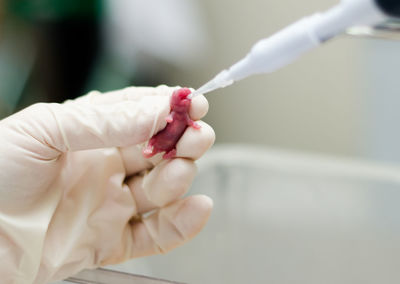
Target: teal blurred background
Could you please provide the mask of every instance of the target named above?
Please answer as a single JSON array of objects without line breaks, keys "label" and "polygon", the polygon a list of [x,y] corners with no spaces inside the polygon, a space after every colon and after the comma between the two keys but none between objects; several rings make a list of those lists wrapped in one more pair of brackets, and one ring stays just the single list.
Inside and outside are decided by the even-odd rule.
[{"label": "teal blurred background", "polygon": [[[182,1],[152,1],[144,2],[140,1],[66,0],[1,0],[0,51],[0,117],[4,117],[19,109],[36,102],[60,102],[78,97],[93,89],[105,91],[136,85],[156,86],[160,84],[178,84],[169,78],[171,70],[197,61],[205,54],[199,48],[204,50],[203,43],[207,42],[201,20],[189,19],[197,13],[195,7]],[[181,14],[186,14],[187,25]],[[195,40],[194,34],[201,36]],[[190,62],[193,57],[198,59]],[[198,58],[196,52],[201,53]]]},{"label": "teal blurred background", "polygon": [[[59,102],[82,95],[93,89],[104,91],[135,85],[155,86],[161,84],[199,87],[218,72],[244,56],[254,42],[273,33],[300,18],[315,12],[324,10],[339,2],[333,0],[279,1],[252,0],[246,1],[218,0],[146,0],[85,0],[0,0],[0,118],[35,102]],[[397,127],[400,121],[400,86],[397,73],[400,62],[400,42],[364,39],[341,36],[279,71],[269,75],[255,76],[208,95],[210,110],[205,120],[215,128],[218,143],[246,143],[294,150],[393,162],[400,162],[400,133]]]},{"label": "teal blurred background", "polygon": [[94,64],[100,53],[101,47],[100,26],[103,2],[94,0],[82,1],[73,0],[57,1],[45,0],[41,1],[5,0],[2,4],[1,38],[0,45],[0,75],[2,83],[0,85],[1,115],[4,116],[20,108],[38,101],[53,102],[61,102],[67,99],[76,97],[84,92],[90,75],[93,71]]}]

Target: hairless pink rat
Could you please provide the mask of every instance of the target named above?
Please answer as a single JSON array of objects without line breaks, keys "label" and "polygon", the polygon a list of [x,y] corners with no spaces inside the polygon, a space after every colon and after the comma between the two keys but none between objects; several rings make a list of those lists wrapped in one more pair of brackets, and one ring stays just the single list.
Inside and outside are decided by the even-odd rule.
[{"label": "hairless pink rat", "polygon": [[147,147],[144,148],[143,153],[144,157],[149,158],[160,152],[165,152],[162,159],[169,159],[175,157],[176,153],[176,145],[179,140],[188,126],[199,129],[200,125],[192,120],[189,116],[189,110],[191,103],[191,99],[187,96],[192,92],[187,88],[182,88],[173,92],[170,103],[171,112],[166,118],[167,126],[152,137],[149,141]]}]

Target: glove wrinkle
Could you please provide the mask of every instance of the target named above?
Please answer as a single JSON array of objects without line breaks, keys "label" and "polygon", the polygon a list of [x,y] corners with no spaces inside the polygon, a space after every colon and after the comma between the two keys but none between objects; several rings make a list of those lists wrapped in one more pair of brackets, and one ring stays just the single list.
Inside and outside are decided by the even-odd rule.
[{"label": "glove wrinkle", "polygon": [[[151,239],[152,244],[156,247],[156,249],[157,253],[164,254],[166,253],[166,251],[158,241],[157,234],[153,229],[153,226],[149,224],[147,219],[143,219],[141,223],[143,224],[146,229],[147,232]],[[155,214],[157,214],[156,212]]]},{"label": "glove wrinkle", "polygon": [[[67,138],[67,136],[64,130],[61,122],[53,108],[49,107],[49,111],[54,118],[55,121],[57,126],[58,132],[62,138],[61,145],[65,146],[63,147],[59,147],[62,149],[55,147],[60,153],[69,151],[71,148],[70,144]],[[58,111],[61,111],[61,107],[60,106]],[[53,106],[56,106],[56,104],[53,104]]]},{"label": "glove wrinkle", "polygon": [[[183,232],[173,220],[176,218],[171,218],[168,214],[164,213],[162,209],[160,215],[164,215],[167,221],[166,223],[170,225],[169,228],[170,228],[175,232],[178,237],[179,235],[179,242],[183,242],[188,239],[187,238],[183,233]],[[178,215],[178,214],[179,213],[175,214]]]}]

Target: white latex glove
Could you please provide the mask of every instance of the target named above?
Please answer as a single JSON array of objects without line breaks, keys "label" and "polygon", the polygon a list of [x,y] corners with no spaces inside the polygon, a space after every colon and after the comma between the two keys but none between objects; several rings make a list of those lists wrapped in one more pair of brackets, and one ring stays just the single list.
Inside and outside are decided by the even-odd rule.
[{"label": "white latex glove", "polygon": [[[213,202],[206,196],[194,196],[181,199],[189,187],[194,177],[196,168],[194,163],[214,142],[214,133],[211,127],[200,121],[202,128],[198,130],[188,128],[177,145],[177,158],[162,161],[159,156],[149,160],[142,157],[141,144],[166,125],[165,118],[169,112],[169,97],[174,89],[162,86],[157,88],[130,88],[103,94],[96,92],[63,104],[36,104],[0,121],[0,271],[1,283],[44,283],[65,278],[83,269],[122,262],[131,258],[166,252],[182,244],[197,234],[207,222]],[[208,107],[206,99],[201,96],[193,99],[190,115],[195,121],[206,115]],[[145,216],[140,215],[152,211]]]}]

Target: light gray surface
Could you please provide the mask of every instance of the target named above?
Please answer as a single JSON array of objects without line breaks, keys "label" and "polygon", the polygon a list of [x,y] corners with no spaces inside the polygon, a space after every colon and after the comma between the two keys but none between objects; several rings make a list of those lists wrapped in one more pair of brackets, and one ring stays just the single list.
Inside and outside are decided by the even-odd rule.
[{"label": "light gray surface", "polygon": [[72,277],[71,277],[64,281],[60,282],[60,284],[179,284],[179,283],[140,275],[137,275],[120,272],[103,269],[98,269],[94,270],[87,270],[83,271]]},{"label": "light gray surface", "polygon": [[214,198],[214,210],[209,223],[201,234],[188,244],[166,255],[134,260],[114,268],[119,270],[138,273],[191,283],[251,283],[347,283],[400,283],[400,169],[367,164],[358,162],[274,151],[265,151],[261,149],[244,147],[217,147],[200,162],[200,170],[190,193],[204,193]]},{"label": "light gray surface", "polygon": [[398,76],[400,63],[400,41],[384,41],[370,40],[365,42],[365,47],[361,53],[360,71],[366,80],[362,87],[365,94],[365,100],[363,104],[366,107],[364,111],[364,130],[366,139],[364,143],[366,147],[365,152],[368,156],[377,160],[400,162],[400,127],[399,129],[400,117],[399,107],[400,103],[400,85]]}]

